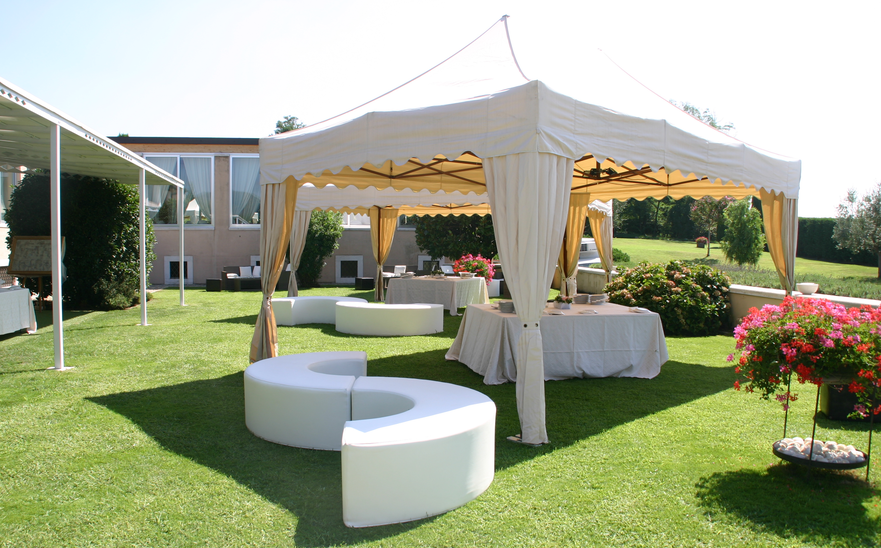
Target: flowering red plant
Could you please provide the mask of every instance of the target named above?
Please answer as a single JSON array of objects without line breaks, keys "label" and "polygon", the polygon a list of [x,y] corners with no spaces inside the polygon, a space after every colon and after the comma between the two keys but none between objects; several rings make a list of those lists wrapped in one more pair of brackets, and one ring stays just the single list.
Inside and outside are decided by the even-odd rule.
[{"label": "flowering red plant", "polygon": [[458,273],[463,272],[472,272],[476,276],[483,277],[488,285],[494,274],[492,263],[489,259],[483,258],[479,253],[476,257],[470,254],[466,254],[454,262],[453,267],[454,272]]},{"label": "flowering red plant", "polygon": [[[735,371],[743,377],[745,382],[735,381],[735,388],[739,390],[743,386],[748,393],[758,390],[763,398],[768,399],[772,396],[786,408],[798,395],[791,392],[790,381],[794,372],[797,382],[822,385],[828,377],[842,377],[850,382],[849,390],[857,395],[860,402],[854,409],[855,414],[867,416],[867,406],[877,405],[874,409],[875,414],[881,413],[881,406],[875,402],[875,390],[881,386],[881,311],[865,305],[860,308],[849,308],[821,299],[795,298],[787,296],[780,306],[766,305],[760,310],[753,307],[735,330],[736,347],[740,353]],[[736,355],[730,354],[728,360],[733,361]]]}]

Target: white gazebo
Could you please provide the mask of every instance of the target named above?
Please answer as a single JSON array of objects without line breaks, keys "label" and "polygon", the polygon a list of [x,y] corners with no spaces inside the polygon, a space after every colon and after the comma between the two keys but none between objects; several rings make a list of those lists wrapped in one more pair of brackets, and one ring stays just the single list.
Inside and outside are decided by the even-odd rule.
[{"label": "white gazebo", "polygon": [[[0,78],[0,131],[3,137],[0,147],[0,170],[18,173],[39,169],[50,170],[51,188],[51,232],[54,346],[54,370],[65,370],[63,343],[61,253],[60,177],[62,172],[114,179],[126,184],[138,185],[140,204],[140,277],[141,325],[147,325],[147,313],[145,239],[145,199],[146,185],[172,185],[178,188],[179,218],[182,218],[182,195],[183,181],[167,173],[134,153],[102,136],[57,110]],[[180,256],[183,261],[183,224],[180,226]],[[180,290],[180,303],[184,305],[183,280],[181,275]]]},{"label": "white gazebo", "polygon": [[[591,201],[631,198],[761,196],[767,240],[782,284],[791,290],[797,226],[796,208],[801,162],[756,149],[706,125],[663,101],[639,86],[619,92],[666,114],[664,118],[647,118],[616,111],[555,92],[545,82],[528,80],[516,65],[504,18],[445,62],[379,98],[322,123],[260,140],[263,225],[260,260],[265,265],[263,287],[273,287],[282,267],[300,185],[431,191],[488,193],[499,254],[523,330],[519,343],[516,394],[524,443],[546,443],[543,360],[539,321],[563,241],[571,208],[586,208]],[[251,361],[277,355],[277,342],[269,294],[265,293],[251,348]]]}]

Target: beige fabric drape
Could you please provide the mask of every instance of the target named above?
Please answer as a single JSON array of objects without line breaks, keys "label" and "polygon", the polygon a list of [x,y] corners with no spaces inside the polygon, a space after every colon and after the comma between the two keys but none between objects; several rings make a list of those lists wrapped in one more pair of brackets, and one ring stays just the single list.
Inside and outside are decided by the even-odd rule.
[{"label": "beige fabric drape", "polygon": [[584,227],[590,201],[590,195],[585,193],[571,193],[569,201],[568,214],[563,242],[558,263],[558,267],[560,271],[560,290],[562,295],[573,296],[577,294],[577,274],[581,240],[584,234]]},{"label": "beige fabric drape", "polygon": [[368,213],[370,221],[372,250],[377,266],[375,282],[375,302],[384,301],[383,279],[382,275],[384,262],[388,257],[392,244],[397,224],[398,210],[394,208],[381,208],[377,206],[372,206]]},{"label": "beige fabric drape", "polygon": [[299,266],[307,236],[311,218],[311,211],[303,211],[297,210],[294,215],[293,226],[290,237],[290,247],[289,251],[291,272],[288,285],[287,296],[292,297],[298,296],[298,288],[296,278],[296,271]]},{"label": "beige fabric drape", "polygon": [[797,200],[788,198],[781,193],[772,193],[762,189],[760,192],[766,239],[771,257],[773,261],[781,284],[785,291],[791,293],[795,287],[794,267],[797,244],[798,229]]},{"label": "beige fabric drape", "polygon": [[546,302],[565,228],[574,161],[565,157],[544,153],[530,152],[483,159],[483,167],[500,259],[505,268],[505,278],[512,295],[518,317],[524,328],[518,341],[516,395],[522,441],[531,444],[548,443],[545,421],[545,406],[543,348],[539,324]]},{"label": "beige fabric drape", "polygon": [[[606,281],[610,282],[613,266],[612,240],[613,238],[613,217],[597,209],[589,208],[587,213],[588,219],[603,269],[606,273]],[[611,203],[609,203],[609,209],[611,212]]]},{"label": "beige fabric drape", "polygon": [[261,285],[263,293],[262,305],[258,315],[249,358],[251,363],[278,355],[277,328],[271,302],[271,296],[281,274],[294,218],[298,184],[294,177],[288,177],[282,184],[263,184],[261,196],[261,242],[260,247],[261,267]]}]

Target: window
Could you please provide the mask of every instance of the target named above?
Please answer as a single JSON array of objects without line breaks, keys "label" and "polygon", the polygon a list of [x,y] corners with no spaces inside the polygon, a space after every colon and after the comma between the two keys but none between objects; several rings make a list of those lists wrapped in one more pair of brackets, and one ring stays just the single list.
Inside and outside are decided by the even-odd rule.
[{"label": "window", "polygon": [[231,225],[247,225],[260,226],[260,204],[261,200],[260,177],[260,162],[258,156],[247,157],[243,156],[232,156],[230,172],[230,197]]},{"label": "window", "polygon": [[359,255],[335,255],[336,269],[335,283],[340,284],[354,284],[356,278],[363,277],[363,256]]},{"label": "window", "polygon": [[[184,225],[213,225],[213,194],[214,182],[212,156],[164,155],[162,156],[145,156],[145,159],[171,174],[177,176],[184,181]],[[146,209],[155,225],[177,225],[177,189],[172,185],[148,185],[146,195]]]}]

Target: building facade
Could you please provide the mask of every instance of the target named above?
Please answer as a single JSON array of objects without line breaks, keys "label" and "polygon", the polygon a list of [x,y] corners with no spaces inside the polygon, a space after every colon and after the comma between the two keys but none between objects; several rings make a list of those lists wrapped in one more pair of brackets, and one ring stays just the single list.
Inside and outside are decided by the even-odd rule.
[{"label": "building facade", "polygon": [[[204,284],[207,278],[219,278],[222,267],[254,265],[259,260],[260,228],[259,138],[177,138],[120,136],[112,139],[168,172],[184,180],[184,275],[186,284]],[[148,281],[153,285],[178,284],[180,273],[178,251],[179,233],[176,192],[169,186],[147,186],[146,201],[147,214],[153,219],[156,242],[154,250],[157,257]],[[374,277],[377,265],[372,254],[369,221],[362,215],[344,214],[344,231],[334,255],[328,258],[320,279],[321,283],[354,283],[356,277]],[[420,252],[415,242],[415,230],[402,219],[399,224],[386,265],[399,264],[417,268],[429,257]]]}]

